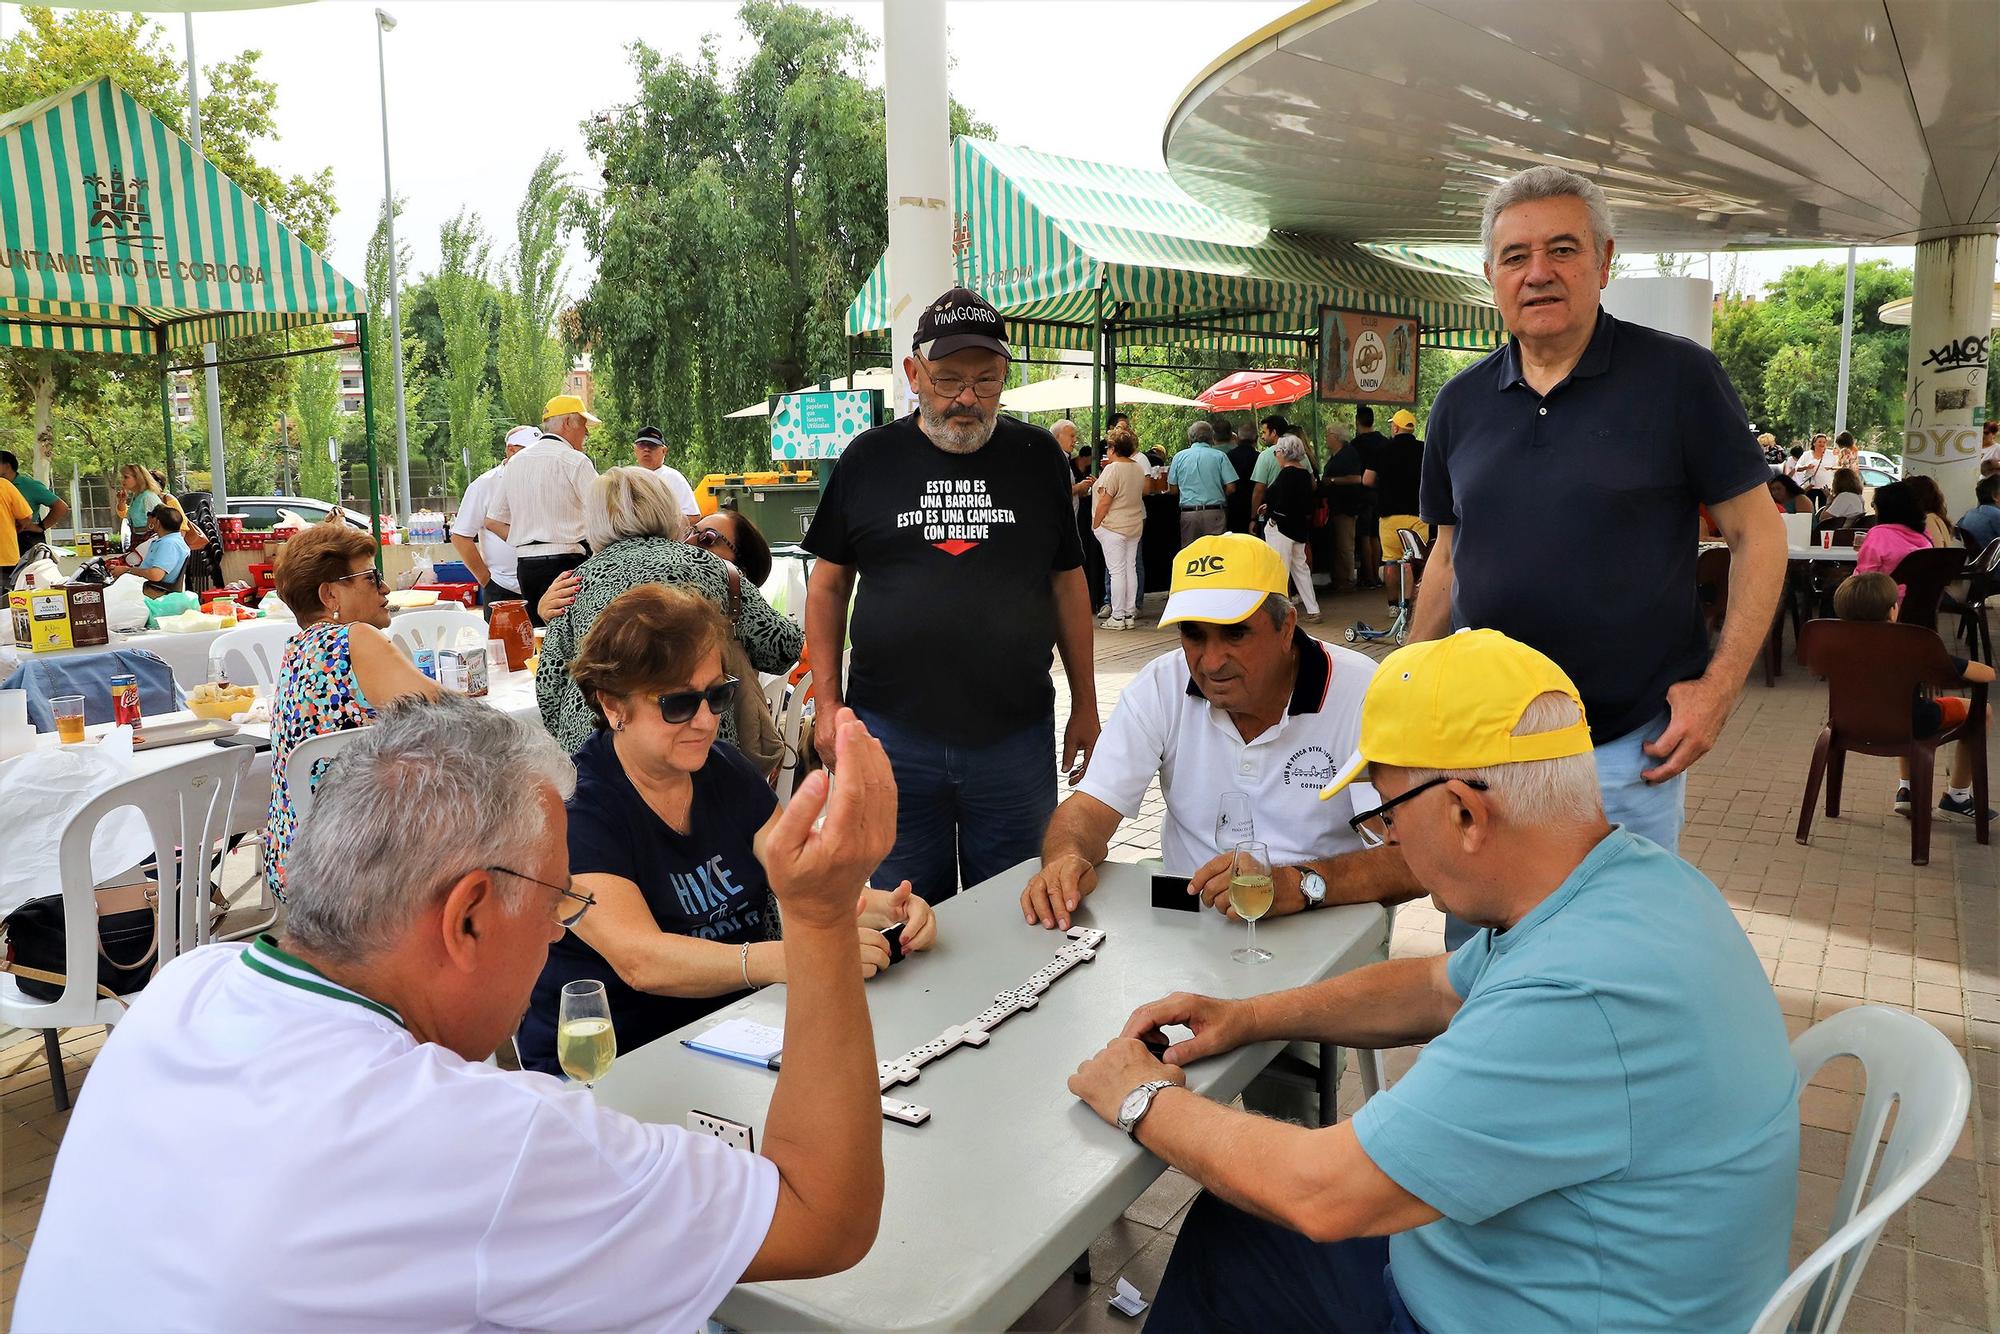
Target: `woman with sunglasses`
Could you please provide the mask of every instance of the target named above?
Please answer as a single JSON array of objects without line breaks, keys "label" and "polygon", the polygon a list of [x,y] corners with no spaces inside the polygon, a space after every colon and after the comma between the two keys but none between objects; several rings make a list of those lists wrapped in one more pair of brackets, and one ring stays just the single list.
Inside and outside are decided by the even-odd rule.
[{"label": "woman with sunglasses", "polygon": [[[688,532],[684,516],[665,483],[644,468],[618,467],[602,473],[586,498],[586,535],[593,554],[569,576],[561,577],[539,604],[547,624],[537,672],[537,698],[544,724],[560,745],[574,752],[591,734],[595,719],[567,668],[606,606],[629,589],[649,584],[691,589],[720,609],[731,606],[729,568],[721,555],[682,540]],[[770,607],[747,572],[738,582],[739,603],[731,631],[758,671],[775,673],[791,668],[803,647],[803,630]],[[722,717],[720,739],[736,742],[735,716],[731,711]]]},{"label": "woman with sunglasses", "polygon": [[760,587],[770,579],[773,563],[770,545],[753,522],[736,510],[720,509],[697,520],[688,533],[687,541],[706,550],[737,567],[746,581]]},{"label": "woman with sunglasses", "polygon": [[[573,980],[603,981],[620,1052],[651,1041],[726,1004],[751,987],[786,980],[785,960],[754,840],[778,805],[770,786],[719,732],[739,684],[724,671],[721,646],[728,626],[709,600],[689,590],[647,585],[622,593],[600,614],[568,669],[590,712],[593,730],[574,756],[578,783],[568,804],[571,889],[591,906],[551,948],[516,1039],[525,1067],[557,1073],[555,1040],[562,987]],[[903,950],[927,948],[935,939],[935,918],[906,882],[893,892],[864,890],[857,905],[856,962],[865,978],[888,966],[891,957],[880,928],[903,922]]]},{"label": "woman with sunglasses", "polygon": [[412,695],[436,697],[438,689],[384,633],[390,623],[387,589],[375,567],[375,544],[370,534],[346,526],[337,514],[328,522],[312,527],[286,543],[273,572],[278,595],[296,616],[301,630],[284,649],[271,701],[272,792],[268,813],[265,866],[267,885],[276,897],[283,898],[285,860],[295,829],[288,762],[295,747],[314,736],[369,725],[389,700]]}]

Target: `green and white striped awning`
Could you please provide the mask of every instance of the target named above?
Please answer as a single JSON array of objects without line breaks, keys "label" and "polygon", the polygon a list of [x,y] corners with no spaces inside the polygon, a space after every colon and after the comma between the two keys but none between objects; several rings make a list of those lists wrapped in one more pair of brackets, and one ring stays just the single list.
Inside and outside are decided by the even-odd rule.
[{"label": "green and white striped awning", "polygon": [[[1116,312],[1123,339],[1154,344],[1193,342],[1245,351],[1269,350],[1273,334],[1317,333],[1319,307],[1330,305],[1417,318],[1426,345],[1465,348],[1495,347],[1503,327],[1479,275],[1424,255],[1388,255],[1336,241],[1279,234],[1235,220],[1190,199],[1165,172],[1116,167],[961,137],[954,145],[954,248],[959,282],[978,290],[1011,320],[1056,321],[1031,332],[1035,346],[1089,348],[1098,314]],[[846,328],[851,335],[889,328],[886,253],[849,307]],[[1231,331],[1133,328],[1132,323],[1177,318],[1199,320]]]},{"label": "green and white striped awning", "polygon": [[150,355],[238,336],[350,319],[367,311],[361,292],[291,233],[283,222],[192,149],[178,133],[107,77],[66,91],[0,118],[0,346]]}]

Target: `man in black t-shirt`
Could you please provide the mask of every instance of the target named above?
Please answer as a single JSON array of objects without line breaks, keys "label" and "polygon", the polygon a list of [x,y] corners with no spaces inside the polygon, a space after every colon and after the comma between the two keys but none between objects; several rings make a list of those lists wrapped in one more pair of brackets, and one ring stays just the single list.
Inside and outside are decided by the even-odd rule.
[{"label": "man in black t-shirt", "polygon": [[[822,718],[843,705],[853,708],[888,752],[898,787],[898,842],[874,879],[889,886],[907,878],[932,903],[1036,855],[1056,794],[1051,649],[1061,652],[1072,703],[1059,757],[1063,768],[1085,765],[1098,736],[1090,607],[1071,495],[1072,471],[1050,433],[998,413],[1009,357],[1000,314],[973,292],[953,288],[923,312],[905,369],[917,398],[917,412],[857,436],[834,467],[803,545],[818,558],[809,585],[806,626],[816,709]],[[843,646],[851,641],[853,666],[843,691]]]},{"label": "man in black t-shirt", "polygon": [[1332,423],[1326,429],[1328,460],[1322,476],[1324,494],[1328,507],[1334,593],[1352,592],[1356,586],[1356,525],[1366,503],[1367,491],[1362,479],[1365,467],[1359,450],[1342,423]]},{"label": "man in black t-shirt", "polygon": [[[1380,588],[1383,582],[1378,573],[1383,552],[1378,537],[1379,512],[1372,489],[1362,488],[1363,506],[1357,517],[1357,582],[1361,588]],[[1364,403],[1355,410],[1356,432],[1352,443],[1364,465],[1376,450],[1386,448],[1388,439],[1375,430],[1373,409]]]},{"label": "man in black t-shirt", "polygon": [[[1416,417],[1409,409],[1401,409],[1392,417],[1393,436],[1382,444],[1363,449],[1363,482],[1373,492],[1377,514],[1377,534],[1384,561],[1402,558],[1398,529],[1412,529],[1428,543],[1431,531],[1418,515],[1420,485],[1423,466],[1424,442],[1415,435]],[[1384,563],[1380,573],[1385,584],[1391,576]]]},{"label": "man in black t-shirt", "polygon": [[[1224,451],[1241,479],[1249,479],[1259,456],[1259,450],[1254,437],[1248,435],[1238,438],[1226,419],[1217,418],[1214,422],[1216,434],[1215,446]],[[1239,484],[1225,499],[1228,532],[1249,533],[1253,516],[1250,485]]]}]

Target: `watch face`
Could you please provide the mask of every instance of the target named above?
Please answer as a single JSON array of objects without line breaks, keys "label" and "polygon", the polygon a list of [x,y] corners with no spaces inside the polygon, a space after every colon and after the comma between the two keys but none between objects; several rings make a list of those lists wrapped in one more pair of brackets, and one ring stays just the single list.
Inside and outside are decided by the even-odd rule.
[{"label": "watch face", "polygon": [[1120,1106],[1120,1121],[1129,1124],[1142,1113],[1150,1099],[1148,1090],[1141,1088],[1131,1092]]}]

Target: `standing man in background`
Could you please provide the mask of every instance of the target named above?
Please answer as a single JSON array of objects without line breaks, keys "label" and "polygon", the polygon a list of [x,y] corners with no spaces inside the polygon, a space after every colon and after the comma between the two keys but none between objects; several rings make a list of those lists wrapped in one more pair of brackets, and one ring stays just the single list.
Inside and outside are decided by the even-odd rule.
[{"label": "standing man in background", "polygon": [[1416,417],[1409,409],[1397,410],[1392,419],[1393,437],[1363,456],[1363,484],[1372,490],[1378,515],[1378,539],[1384,562],[1379,575],[1385,584],[1389,577],[1385,562],[1403,557],[1398,531],[1408,527],[1429,543],[1432,530],[1419,516],[1420,485],[1424,464],[1424,442],[1415,435]]},{"label": "standing man in background", "polygon": [[636,434],[633,448],[637,466],[652,472],[664,481],[690,524],[702,516],[698,500],[690,484],[681,472],[665,462],[667,448],[661,428],[643,425]]},{"label": "standing man in background", "polygon": [[[1214,421],[1217,448],[1223,450],[1238,478],[1251,477],[1260,457],[1255,439],[1247,435],[1238,437],[1227,419],[1218,418]],[[1242,533],[1251,532],[1254,511],[1249,488],[1240,485],[1230,495],[1227,503],[1228,531]]]},{"label": "standing man in background", "polygon": [[1328,460],[1322,477],[1329,511],[1329,543],[1332,554],[1333,591],[1338,594],[1356,589],[1356,538],[1357,522],[1366,504],[1365,470],[1359,450],[1347,435],[1347,429],[1341,423],[1331,423],[1326,429]]},{"label": "standing man in background", "polygon": [[[1000,314],[975,292],[954,287],[923,311],[903,370],[916,394],[917,412],[858,435],[834,467],[803,544],[817,559],[809,583],[806,628],[817,718],[831,718],[850,706],[887,751],[899,791],[896,844],[874,877],[888,886],[906,880],[933,904],[1037,854],[1056,796],[1056,763],[1078,777],[1099,737],[1090,599],[1084,580],[1069,466],[1050,433],[998,412],[1011,356]],[[1072,703],[1059,753],[1055,744],[1051,649],[1060,651]],[[851,634],[853,669],[843,688],[842,663]],[[834,760],[825,740],[815,735],[823,759]]]},{"label": "standing man in background", "polygon": [[537,428],[525,425],[512,428],[504,438],[502,462],[482,474],[467,488],[449,529],[451,544],[480,586],[482,605],[489,607],[496,602],[522,597],[515,553],[509,544],[486,526],[501,483],[502,473],[508,462],[540,437]]},{"label": "standing man in background", "polygon": [[[1605,813],[1610,820],[1674,853],[1684,817],[1685,771],[1714,746],[1772,621],[1786,564],[1784,528],[1766,490],[1771,476],[1729,379],[1714,354],[1690,341],[1618,319],[1599,307],[1614,249],[1612,216],[1599,186],[1553,165],[1516,174],[1487,197],[1482,225],[1486,272],[1511,339],[1442,388],[1429,415],[1430,453],[1422,477],[1422,515],[1437,527],[1418,599],[1412,639],[1435,639],[1458,627],[1493,628],[1548,655],[1575,681],[1589,720]],[[1726,617],[1713,655],[1695,586],[1698,510],[1703,504],[1733,552]],[[1448,921],[1447,946],[1471,933]]]},{"label": "standing man in background", "polygon": [[1188,445],[1173,456],[1167,474],[1167,490],[1176,497],[1180,513],[1180,544],[1182,549],[1202,536],[1217,536],[1226,531],[1225,503],[1241,483],[1227,455],[1215,446],[1215,431],[1207,421],[1197,421],[1188,427]]},{"label": "standing man in background", "polygon": [[550,585],[563,573],[581,564],[588,554],[585,538],[585,501],[597,471],[583,450],[588,430],[599,423],[575,395],[558,395],[546,403],[539,437],[506,468],[487,522],[489,529],[510,543],[516,555],[520,588],[535,626],[544,625],[538,604]]},{"label": "standing man in background", "polygon": [[46,540],[46,530],[60,526],[70,514],[70,507],[60,496],[36,478],[20,475],[17,456],[10,451],[0,450],[0,480],[12,484],[30,509],[30,518],[18,528],[18,548],[24,552],[29,548]]}]

